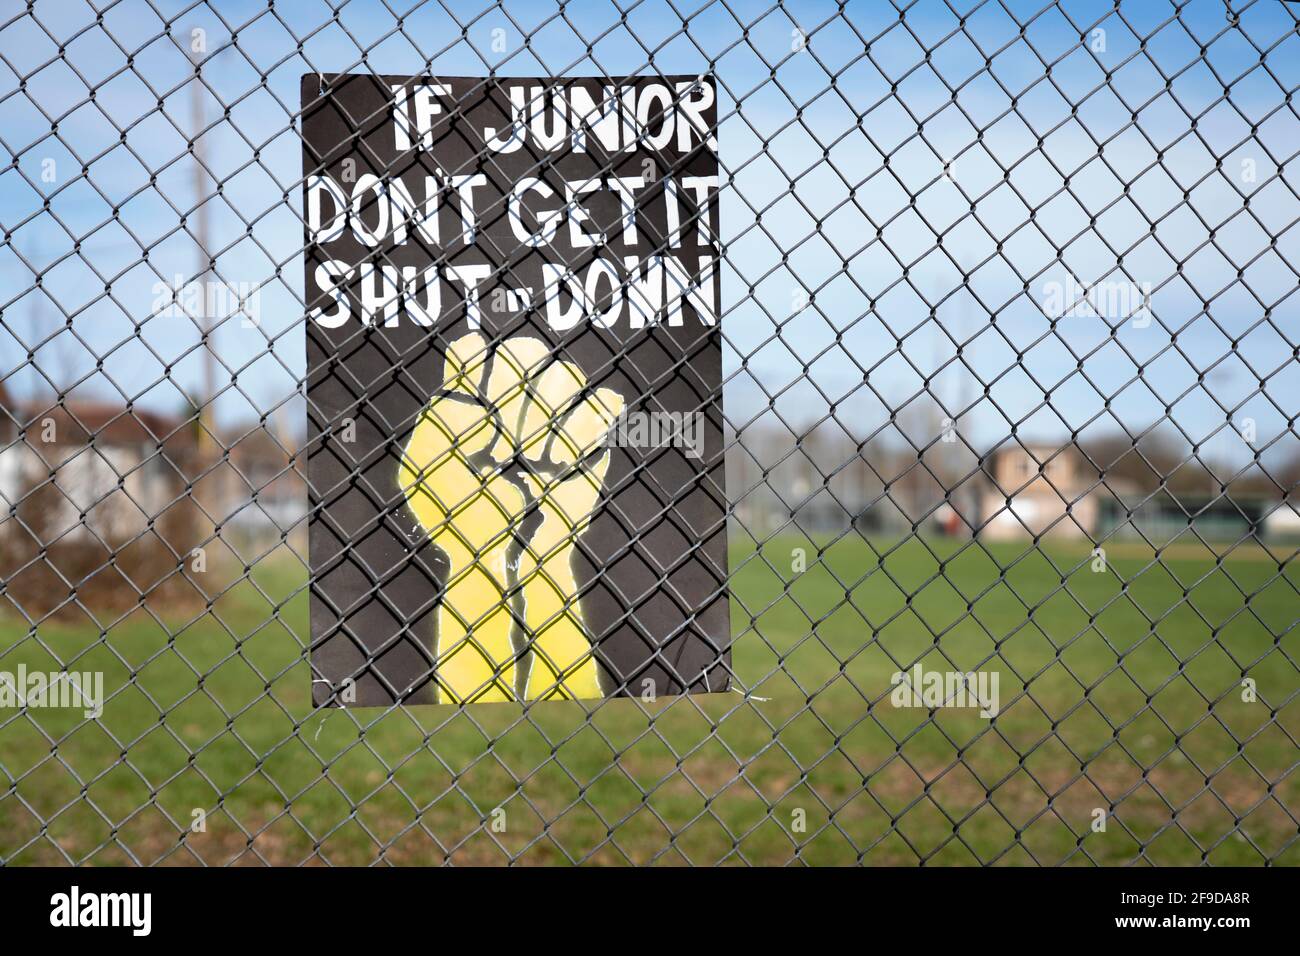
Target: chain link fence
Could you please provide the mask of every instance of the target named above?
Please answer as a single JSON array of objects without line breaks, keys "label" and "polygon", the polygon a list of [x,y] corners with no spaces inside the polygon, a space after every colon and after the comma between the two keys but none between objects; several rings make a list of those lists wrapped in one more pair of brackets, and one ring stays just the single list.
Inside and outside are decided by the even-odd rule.
[{"label": "chain link fence", "polygon": [[[3,611],[0,627],[0,861],[24,864],[790,864],[1287,864],[1299,860],[1297,591],[1300,199],[1288,174],[1300,137],[1297,8],[1282,2],[671,3],[123,3],[6,3],[0,12],[0,471]],[[330,707],[333,692],[314,695],[307,524],[322,519],[305,463],[325,442],[307,389],[302,77],[316,76],[323,97],[338,74],[481,77],[485,89],[518,77],[711,76],[717,90],[720,387],[701,398],[707,411],[725,395],[725,527],[732,640],[715,693],[656,697],[631,678],[596,701]]]}]

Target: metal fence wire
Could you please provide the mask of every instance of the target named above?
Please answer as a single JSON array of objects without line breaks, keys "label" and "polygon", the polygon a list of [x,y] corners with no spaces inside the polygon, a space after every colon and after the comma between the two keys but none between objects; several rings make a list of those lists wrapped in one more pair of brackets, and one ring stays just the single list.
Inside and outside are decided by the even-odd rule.
[{"label": "metal fence wire", "polygon": [[[1285,864],[1300,861],[1297,632],[1300,197],[1289,174],[1300,139],[1300,19],[1287,2],[730,2],[726,0],[539,3],[357,0],[287,3],[7,2],[0,13],[0,495],[0,860],[6,863],[225,864],[633,863],[682,864]],[[307,543],[336,494],[358,493],[369,461],[352,459],[337,485],[311,488],[307,465],[347,424],[308,390],[305,214],[303,77],[325,99],[348,76],[472,77],[488,93],[521,79],[701,77],[717,88],[717,325],[696,331],[721,348],[721,375],[696,400],[717,430],[718,464],[691,479],[718,499],[715,527],[679,521],[680,494],[660,488],[640,528],[670,529],[690,560],[714,541],[729,563],[724,579],[692,583],[730,608],[730,644],[713,649],[715,674],[655,693],[633,672],[596,700],[429,704],[417,695],[380,706],[340,707],[338,675],[321,671],[307,609],[320,594]],[[383,603],[384,589],[413,566],[410,552],[381,567],[367,556],[363,584],[408,642],[431,611]],[[394,381],[356,382],[358,418]],[[665,573],[626,606],[678,597]],[[432,369],[448,346],[435,336],[420,359]],[[360,634],[364,672],[384,656]],[[611,370],[633,361],[630,344],[605,356]],[[662,173],[678,160],[638,142]]]}]

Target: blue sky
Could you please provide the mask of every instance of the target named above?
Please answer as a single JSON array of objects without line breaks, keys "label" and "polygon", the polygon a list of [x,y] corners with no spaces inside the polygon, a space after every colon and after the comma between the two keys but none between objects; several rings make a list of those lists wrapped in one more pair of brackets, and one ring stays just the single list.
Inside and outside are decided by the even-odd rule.
[{"label": "blue sky", "polygon": [[[197,330],[186,317],[148,317],[157,280],[194,274],[195,179],[186,141],[193,127],[186,43],[197,25],[212,51],[239,40],[206,66],[204,150],[222,193],[203,185],[220,276],[263,285],[260,329],[227,322],[214,338],[223,364],[220,418],[234,422],[274,409],[301,418],[301,405],[283,405],[303,371],[300,144],[294,128],[300,75],[313,70],[464,75],[715,73],[720,85],[724,328],[727,417],[744,424],[769,406],[794,425],[835,415],[859,435],[877,427],[932,380],[931,390],[960,420],[961,433],[979,447],[999,441],[1015,421],[1019,435],[1050,440],[1105,413],[1135,430],[1166,414],[1196,440],[1233,419],[1255,418],[1260,443],[1294,451],[1286,418],[1297,413],[1300,238],[1300,204],[1289,169],[1300,140],[1300,121],[1286,97],[1300,85],[1299,3],[1234,3],[1241,20],[1233,29],[1221,1],[1111,3],[848,3],[799,3],[787,12],[752,3],[572,3],[557,11],[547,3],[322,3],[193,5],[122,0],[97,14],[84,3],[0,3],[0,293],[0,375],[20,395],[37,385],[26,353],[43,339],[36,361],[77,394],[176,410],[203,382]],[[1120,319],[1072,315],[1053,327],[1041,308],[1048,284],[1068,277],[1150,283],[1153,322],[1143,329]],[[1221,431],[1211,453],[1239,460],[1248,450],[1237,435]]]}]

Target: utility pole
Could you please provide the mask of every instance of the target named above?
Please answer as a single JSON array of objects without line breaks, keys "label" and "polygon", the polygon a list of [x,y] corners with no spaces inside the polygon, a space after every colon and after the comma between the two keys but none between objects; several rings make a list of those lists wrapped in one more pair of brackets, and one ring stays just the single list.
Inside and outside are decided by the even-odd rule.
[{"label": "utility pole", "polygon": [[[959,416],[971,405],[974,370],[967,365],[973,365],[973,361],[964,349],[973,334],[974,326],[971,307],[971,294],[968,282],[964,280],[959,312],[956,338],[963,351],[963,360],[959,359],[957,369],[960,376],[954,415]],[[979,522],[979,498],[974,481],[965,481],[962,496],[962,516],[972,532]],[[964,439],[963,460],[966,451],[973,447],[976,439],[974,433],[975,424],[973,411],[967,412],[967,434]],[[963,256],[959,262],[959,268],[963,277],[969,278],[969,261]]]},{"label": "utility pole", "polygon": [[[30,330],[30,341],[28,347],[32,354],[39,352],[41,344],[47,332],[46,311],[39,295],[31,295],[27,311]],[[34,228],[28,234],[24,242],[26,257],[32,265],[34,271],[42,261],[43,250],[37,238],[38,234]],[[34,402],[39,402],[46,388],[42,383],[42,373],[34,359],[31,364],[33,381],[30,397]],[[56,402],[61,397],[66,384],[70,379],[62,374],[66,369],[56,368],[54,376],[56,380],[49,388],[49,398]],[[63,362],[59,361],[57,365],[62,366]]]},{"label": "utility pole", "polygon": [[197,262],[193,280],[198,286],[200,304],[199,314],[191,317],[197,322],[203,338],[202,359],[203,363],[202,392],[199,398],[196,472],[205,476],[195,484],[194,496],[200,512],[207,514],[199,519],[201,523],[211,522],[210,533],[214,535],[225,516],[229,475],[228,468],[220,463],[223,447],[218,439],[215,412],[218,377],[214,317],[209,304],[218,298],[208,295],[207,282],[214,275],[209,216],[206,206],[211,180],[208,170],[207,152],[203,139],[207,115],[202,69],[209,57],[206,32],[202,27],[193,27],[189,32],[188,54],[194,67],[194,76],[190,83],[191,99],[191,146],[194,204],[192,233],[196,246]]},{"label": "utility pole", "polygon": [[203,387],[199,408],[200,431],[199,440],[205,464],[212,459],[215,448],[214,408],[216,393],[216,358],[213,336],[212,318],[208,313],[205,281],[212,270],[208,213],[205,200],[209,177],[206,168],[206,153],[201,136],[206,124],[206,114],[201,77],[202,64],[206,56],[206,47],[196,52],[193,41],[190,47],[190,56],[195,68],[195,75],[191,83],[191,106],[193,185],[195,205],[193,233],[197,250],[197,264],[194,280],[199,286],[202,305],[201,315],[197,317],[204,337],[203,360]]}]

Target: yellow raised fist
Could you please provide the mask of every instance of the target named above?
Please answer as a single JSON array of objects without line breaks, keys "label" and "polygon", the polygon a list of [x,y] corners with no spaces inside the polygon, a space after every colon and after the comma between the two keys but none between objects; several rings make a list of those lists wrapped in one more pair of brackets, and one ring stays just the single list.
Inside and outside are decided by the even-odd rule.
[{"label": "yellow raised fist", "polygon": [[397,481],[418,521],[450,561],[450,573],[438,610],[434,652],[439,701],[464,702],[601,697],[597,665],[583,620],[571,560],[577,539],[589,525],[610,460],[604,438],[623,407],[622,396],[607,387],[591,390],[578,366],[552,358],[549,345],[526,336],[509,339],[490,352],[477,332],[454,341],[447,350],[444,385],[423,410],[402,455]]}]

